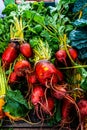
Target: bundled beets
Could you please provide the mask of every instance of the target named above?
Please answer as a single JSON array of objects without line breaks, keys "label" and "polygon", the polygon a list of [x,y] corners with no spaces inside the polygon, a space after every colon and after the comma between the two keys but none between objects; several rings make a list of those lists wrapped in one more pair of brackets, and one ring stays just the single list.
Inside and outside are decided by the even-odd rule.
[{"label": "bundled beets", "polygon": [[[42,59],[35,63],[34,67],[32,69],[31,65],[32,66],[28,59],[29,58],[31,57],[33,53],[33,49],[31,49],[30,44],[26,43],[20,44],[19,42],[18,44],[14,43],[10,43],[2,55],[2,64],[5,69],[7,69],[13,62],[13,70],[10,74],[9,79],[9,84],[16,84],[18,81],[20,77],[25,77],[28,84],[28,86],[29,94],[27,91],[28,98],[28,102],[31,102],[34,107],[37,117],[42,121],[44,121],[46,117],[46,115],[50,115],[48,116],[53,117],[55,112],[55,100],[63,100],[62,111],[62,116],[61,125],[65,125],[66,123],[71,121],[71,119],[69,119],[69,116],[72,109],[74,107],[75,110],[77,110],[78,119],[80,117],[79,115],[80,111],[79,113],[80,104],[78,107],[76,104],[74,100],[67,94],[67,90],[62,85],[61,85],[64,79],[63,74],[58,68],[56,68],[54,64],[53,64],[48,60]],[[20,59],[18,59],[18,55],[19,55],[21,54],[26,58]],[[25,47],[23,48],[22,49],[22,44]],[[11,47],[11,51],[9,51],[10,49]],[[49,90],[49,95],[48,93]]]},{"label": "bundled beets", "polygon": [[[68,66],[68,59],[69,61],[68,56],[66,50],[60,49],[55,53],[55,56],[58,62],[62,63],[66,66]],[[74,62],[75,60],[76,62],[77,57],[78,59],[78,54],[76,49],[72,48],[69,48],[68,50],[69,54]]]},{"label": "bundled beets", "polygon": [[18,78],[21,77],[25,76],[28,70],[28,72],[30,72],[31,66],[28,60],[26,60],[32,56],[32,49],[29,43],[28,43],[24,41],[23,30],[22,24],[22,20],[21,16],[19,20],[18,18],[14,16],[14,21],[11,26],[11,29],[10,33],[11,37],[11,41],[8,45],[6,49],[4,51],[2,55],[2,65],[4,69],[9,69],[9,68],[13,63],[13,73],[12,71],[9,77],[9,83],[13,83],[17,82]]},{"label": "bundled beets", "polygon": [[[31,57],[32,55],[32,51],[31,47],[29,43],[24,44],[26,43],[24,43],[20,45],[20,42],[14,41],[10,43],[9,43],[7,47],[4,51],[2,55],[2,64],[4,68],[8,68],[9,67],[11,63],[13,63],[18,56],[21,51],[21,54],[25,56],[27,58]],[[24,48],[20,47],[25,44],[25,46],[27,49],[27,51],[24,52]],[[24,53],[26,52],[26,54]]]},{"label": "bundled beets", "polygon": [[[31,57],[33,53],[33,49],[31,47],[29,43],[23,42],[18,41],[16,45],[16,43],[13,44],[15,44],[14,48],[16,52],[16,57],[12,54],[14,53],[8,53],[11,51],[8,51],[7,54],[9,54],[9,59],[12,59],[11,61],[9,60],[8,61],[3,58],[2,59],[2,64],[4,68],[7,68],[7,64],[3,64],[6,63],[4,62],[9,63],[9,68],[11,64],[13,64],[13,68],[12,71],[9,76],[9,81],[8,81],[10,85],[18,83],[20,78],[23,77],[25,78],[28,84],[28,89],[29,93],[27,92],[26,94],[28,98],[29,95],[29,102],[31,102],[33,104],[36,111],[36,113],[39,119],[43,120],[45,119],[44,114],[45,113],[47,115],[53,116],[55,108],[55,97],[51,95],[51,92],[48,96],[48,91],[55,89],[55,91],[57,91],[54,86],[54,85],[63,81],[63,75],[61,71],[57,68],[56,68],[54,64],[53,64],[48,60],[42,59],[37,62],[36,61],[33,68],[30,62],[29,63],[29,58]],[[5,53],[5,51],[4,50],[2,57],[4,57]],[[20,58],[22,53],[23,57],[22,55],[23,58]],[[13,55],[13,59],[12,58]],[[40,113],[39,111],[40,109]]]}]

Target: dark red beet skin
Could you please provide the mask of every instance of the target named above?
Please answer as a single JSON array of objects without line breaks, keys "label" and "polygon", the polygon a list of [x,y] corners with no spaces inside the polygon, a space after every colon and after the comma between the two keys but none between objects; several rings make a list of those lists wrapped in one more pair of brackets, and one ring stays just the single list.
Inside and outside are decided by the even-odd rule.
[{"label": "dark red beet skin", "polygon": [[60,72],[59,74],[58,72],[54,65],[48,61],[44,60],[40,61],[36,64],[35,69],[36,75],[40,83],[43,83],[41,84],[45,85],[47,81],[48,82],[51,83],[49,82],[56,83],[59,81],[60,74],[59,76]]},{"label": "dark red beet skin", "polygon": [[78,55],[77,50],[72,48],[71,48],[69,50],[70,55],[74,61],[77,59]]},{"label": "dark red beet skin", "polygon": [[20,45],[20,51],[26,58],[30,58],[32,55],[32,51],[31,47],[29,43],[24,43]]}]

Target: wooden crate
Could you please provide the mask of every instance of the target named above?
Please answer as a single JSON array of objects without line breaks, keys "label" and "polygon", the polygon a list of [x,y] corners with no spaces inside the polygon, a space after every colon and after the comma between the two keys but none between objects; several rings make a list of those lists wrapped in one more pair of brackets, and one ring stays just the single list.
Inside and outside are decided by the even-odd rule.
[{"label": "wooden crate", "polygon": [[56,128],[54,128],[50,127],[45,124],[39,124],[41,123],[34,125],[36,124],[32,125],[24,122],[24,121],[10,122],[9,120],[5,120],[4,122],[3,120],[2,127],[1,125],[0,130],[56,130]]}]

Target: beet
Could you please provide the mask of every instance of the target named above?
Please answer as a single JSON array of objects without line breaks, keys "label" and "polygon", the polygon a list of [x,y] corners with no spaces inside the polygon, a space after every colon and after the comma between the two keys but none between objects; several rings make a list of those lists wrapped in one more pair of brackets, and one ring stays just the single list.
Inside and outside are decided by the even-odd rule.
[{"label": "beet", "polygon": [[[50,62],[45,60],[42,60],[40,61],[36,64],[35,69],[36,75],[38,79],[41,84],[46,85],[46,83],[50,83],[50,82],[54,84],[56,84],[59,80],[59,79],[62,74],[61,71],[59,70],[57,71],[56,67]],[[60,72],[59,74],[58,72],[60,71]],[[60,74],[61,73],[61,75],[58,75]]]},{"label": "beet", "polygon": [[33,105],[37,105],[40,101],[43,96],[44,98],[44,88],[43,90],[42,86],[36,86],[32,88],[34,89],[33,90],[31,96],[31,101]]},{"label": "beet", "polygon": [[45,111],[46,114],[50,114],[51,117],[53,114],[54,109],[55,105],[55,103],[54,98],[50,97],[48,97],[45,101],[44,99],[41,105],[41,107],[44,113]]},{"label": "beet", "polygon": [[20,76],[25,76],[26,73],[30,72],[31,67],[30,63],[26,60],[20,60],[19,62],[18,60],[14,66],[14,71],[16,72],[17,76],[22,77]]},{"label": "beet", "polygon": [[70,48],[69,51],[70,55],[74,61],[77,59],[78,55],[77,50],[73,48]]},{"label": "beet", "polygon": [[67,56],[67,54],[65,50],[58,50],[55,54],[55,56],[58,61],[59,62],[60,62],[66,65],[67,66],[66,60]]},{"label": "beet", "polygon": [[8,68],[10,65],[10,63],[13,63],[15,59],[16,59],[18,55],[18,51],[15,43],[10,43],[3,53],[2,56],[2,63],[4,67],[4,68]]},{"label": "beet", "polygon": [[18,78],[18,75],[17,77],[16,72],[11,72],[9,79],[8,83],[9,82],[11,84],[13,84],[17,82]]},{"label": "beet", "polygon": [[30,58],[32,55],[32,50],[30,44],[25,42],[26,43],[21,44],[20,47],[20,51],[26,58]]},{"label": "beet", "polygon": [[87,117],[87,100],[85,99],[81,99],[78,103],[78,105],[80,112],[82,120],[86,117]]},{"label": "beet", "polygon": [[75,127],[77,127],[76,130],[79,130],[81,123],[81,118],[79,108],[75,100],[68,94],[66,94],[62,100],[62,108],[61,115],[62,113],[61,127],[64,126],[68,128],[69,129],[70,129],[70,125],[75,121],[76,118],[77,120],[78,125],[77,123],[78,126]]}]

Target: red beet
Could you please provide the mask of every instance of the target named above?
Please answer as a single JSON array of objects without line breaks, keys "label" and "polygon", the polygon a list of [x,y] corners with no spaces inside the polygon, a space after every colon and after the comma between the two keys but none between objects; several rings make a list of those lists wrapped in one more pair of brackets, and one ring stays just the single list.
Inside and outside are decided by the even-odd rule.
[{"label": "red beet", "polygon": [[16,63],[14,66],[14,71],[16,72],[17,76],[21,77],[19,76],[25,76],[26,73],[30,71],[31,67],[30,63],[26,60],[21,60],[17,62]]},{"label": "red beet", "polygon": [[[78,118],[79,123],[81,123],[81,119],[80,112],[78,106],[76,102],[70,95],[66,94],[62,101],[63,101],[62,104],[62,114],[61,127],[63,125],[67,125],[65,124],[69,125],[66,127],[69,128],[70,127],[70,123],[73,122],[74,119],[78,119],[76,118],[74,117],[78,117]],[[78,123],[77,129],[79,126],[79,125]]]},{"label": "red beet", "polygon": [[44,100],[41,105],[42,110],[47,114],[50,114],[51,117],[53,114],[53,112],[55,105],[54,99],[52,97],[48,97],[47,100]]},{"label": "red beet", "polygon": [[44,91],[42,87],[40,86],[35,86],[33,89],[31,96],[31,103],[32,101],[33,105],[37,105],[40,101],[43,96],[44,98]]},{"label": "red beet", "polygon": [[32,51],[31,47],[29,43],[24,43],[20,45],[20,51],[25,57],[30,58],[32,55]]},{"label": "red beet", "polygon": [[15,62],[13,61],[17,58],[18,54],[17,49],[15,43],[10,43],[9,45],[5,50],[2,55],[2,63],[5,68],[9,67],[10,63]]},{"label": "red beet", "polygon": [[55,54],[55,56],[59,62],[63,63],[67,66],[66,60],[67,56],[67,54],[65,50],[58,50]]},{"label": "red beet", "polygon": [[71,48],[69,50],[70,55],[74,61],[77,59],[78,55],[77,50],[72,48]]},{"label": "red beet", "polygon": [[[36,75],[40,83],[43,83],[41,84],[46,85],[46,83],[48,83],[53,82],[51,83],[55,84],[60,80],[58,79],[62,76],[61,75],[60,76],[58,72],[59,70],[57,72],[57,70],[53,64],[48,61],[44,60],[43,60],[41,61],[40,61],[36,64],[35,69]],[[62,74],[61,71],[60,73]]]},{"label": "red beet", "polygon": [[17,77],[16,72],[11,72],[9,79],[9,83],[13,84],[17,82],[18,76]]},{"label": "red beet", "polygon": [[63,99],[62,112],[62,121],[66,122],[65,123],[69,121],[70,118],[69,115],[71,111],[69,110],[71,109],[73,104],[67,99],[65,98]]},{"label": "red beet", "polygon": [[47,114],[50,114],[51,117],[53,114],[54,107],[55,101],[54,103],[54,98],[50,97],[46,98],[45,96],[45,92],[43,88],[41,87],[43,86],[35,86],[33,89],[31,96],[31,101],[35,108],[36,112],[37,115],[39,119],[43,119],[43,113],[42,115],[43,112]]},{"label": "red beet", "polygon": [[87,117],[87,100],[83,99],[81,99],[78,103],[78,105],[80,112],[82,120],[86,117]]}]

